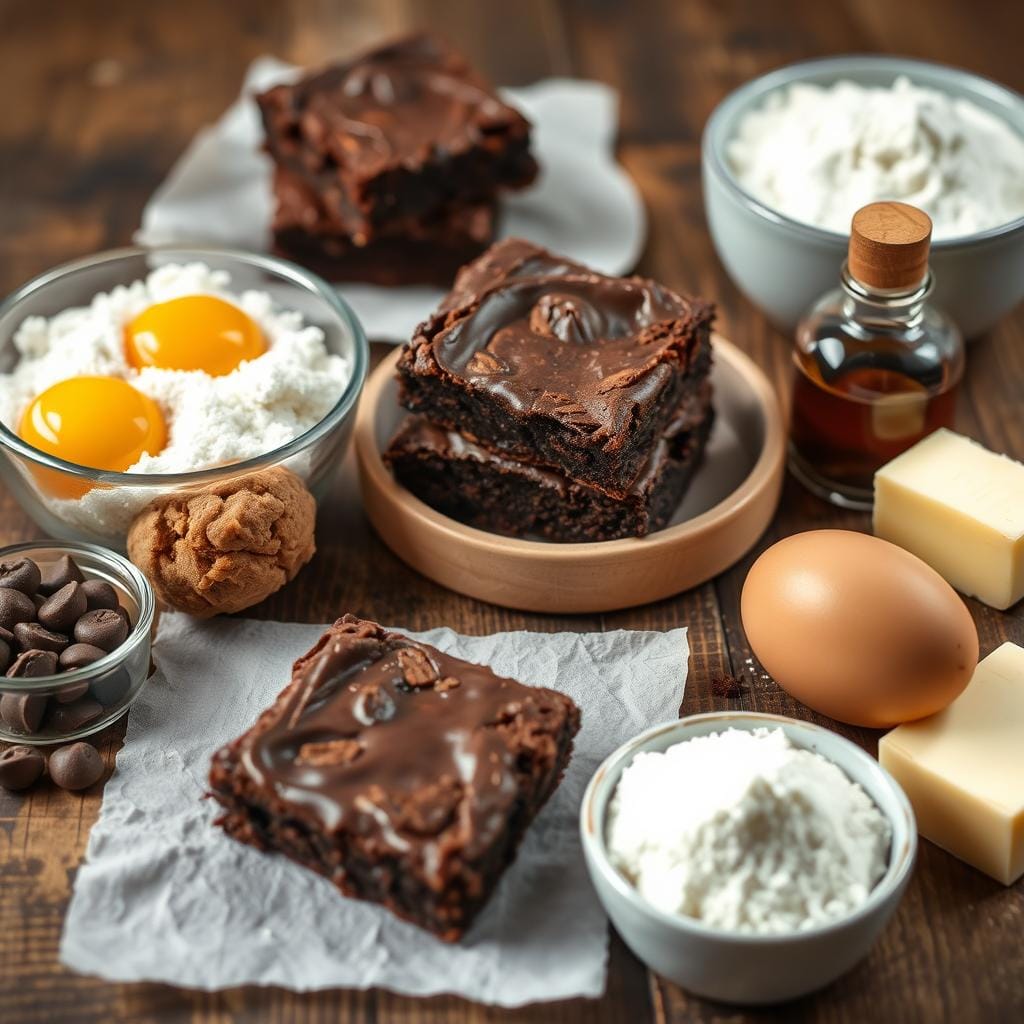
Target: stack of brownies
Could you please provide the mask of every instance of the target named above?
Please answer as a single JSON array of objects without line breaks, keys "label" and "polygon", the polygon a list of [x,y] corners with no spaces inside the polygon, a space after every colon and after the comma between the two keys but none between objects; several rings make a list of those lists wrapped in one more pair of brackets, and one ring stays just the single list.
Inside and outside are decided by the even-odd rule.
[{"label": "stack of brownies", "polygon": [[350,61],[269,90],[256,97],[265,129],[265,145],[274,163],[273,184],[276,202],[273,230],[276,250],[332,279],[391,285],[426,283],[448,287],[459,266],[478,255],[493,241],[499,192],[526,186],[536,177],[537,165],[530,152],[530,124],[516,111],[500,100],[487,82],[460,55],[428,35],[414,35],[373,50]]},{"label": "stack of brownies", "polygon": [[647,534],[666,525],[678,506],[703,453],[713,420],[710,379],[712,306],[674,293],[649,279],[608,277],[521,240],[507,239],[461,270],[449,295],[404,348],[398,363],[401,403],[414,414],[401,425],[385,456],[398,480],[429,505],[472,526],[514,536],[537,536],[556,541],[599,541]]}]

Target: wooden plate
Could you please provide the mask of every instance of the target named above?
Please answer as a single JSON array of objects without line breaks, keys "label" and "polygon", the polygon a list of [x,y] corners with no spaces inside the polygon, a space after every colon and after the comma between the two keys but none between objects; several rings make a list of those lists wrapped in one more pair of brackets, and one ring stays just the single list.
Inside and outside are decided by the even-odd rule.
[{"label": "wooden plate", "polygon": [[395,370],[399,349],[385,358],[366,383],[355,427],[355,444],[366,511],[379,536],[406,563],[443,586],[478,599],[513,608],[550,613],[587,613],[607,611],[655,601],[698,585],[733,565],[754,543],[773,517],[784,473],[785,431],[777,397],[762,371],[736,347],[718,336],[714,337],[715,424],[702,465],[670,526],[644,538],[575,544],[513,539],[468,527],[437,512],[395,482],[380,456],[405,412],[398,406]]}]

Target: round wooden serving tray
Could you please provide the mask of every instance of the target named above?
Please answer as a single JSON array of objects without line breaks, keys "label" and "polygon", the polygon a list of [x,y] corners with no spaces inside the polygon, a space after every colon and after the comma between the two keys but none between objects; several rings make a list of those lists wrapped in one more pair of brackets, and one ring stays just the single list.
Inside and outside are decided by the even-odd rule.
[{"label": "round wooden serving tray", "polygon": [[355,427],[355,443],[366,512],[380,537],[401,559],[426,576],[455,591],[502,606],[545,613],[595,613],[648,603],[694,587],[728,568],[750,548],[770,522],[777,503],[784,471],[785,431],[777,397],[762,371],[734,345],[715,335],[713,380],[716,420],[703,463],[671,525],[644,538],[577,544],[513,539],[468,527],[433,510],[395,482],[380,456],[405,413],[398,405],[395,372],[398,350],[388,355],[366,382]]}]

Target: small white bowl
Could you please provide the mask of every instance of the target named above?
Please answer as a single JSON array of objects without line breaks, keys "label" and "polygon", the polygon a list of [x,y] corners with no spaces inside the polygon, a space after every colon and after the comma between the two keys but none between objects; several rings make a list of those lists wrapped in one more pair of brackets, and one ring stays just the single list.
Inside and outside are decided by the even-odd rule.
[{"label": "small white bowl", "polygon": [[[839,80],[851,80],[863,86],[890,86],[898,75],[906,75],[916,84],[933,88],[957,98],[965,98],[1000,118],[1024,136],[1024,100],[1018,93],[987,79],[956,68],[899,57],[851,55],[809,61],[786,66],[752,80],[732,92],[711,112],[702,137],[702,177],[705,209],[714,246],[733,282],[782,332],[791,333],[801,316],[823,293],[837,287],[848,244],[847,235],[801,223],[760,202],[740,185],[728,164],[726,149],[745,113],[762,106],[769,95],[799,82],[828,86]],[[968,339],[987,331],[1024,298],[1024,216],[1013,221],[975,234],[934,241],[931,250],[935,304],[950,314]]]},{"label": "small white bowl", "polygon": [[[606,759],[590,781],[581,804],[580,828],[587,866],[603,906],[629,948],[653,970],[697,995],[735,1004],[772,1004],[796,998],[826,985],[850,969],[866,955],[898,905],[909,880],[917,848],[917,826],[908,799],[893,778],[861,748],[823,727],[776,715],[740,712],[713,712],[655,726],[626,743]],[[889,867],[861,907],[838,922],[791,934],[764,936],[725,931],[684,916],[666,913],[649,904],[610,862],[605,845],[605,815],[622,772],[640,751],[662,751],[679,742],[730,728],[749,730],[780,727],[795,745],[814,751],[837,765],[869,795],[892,825]]]}]

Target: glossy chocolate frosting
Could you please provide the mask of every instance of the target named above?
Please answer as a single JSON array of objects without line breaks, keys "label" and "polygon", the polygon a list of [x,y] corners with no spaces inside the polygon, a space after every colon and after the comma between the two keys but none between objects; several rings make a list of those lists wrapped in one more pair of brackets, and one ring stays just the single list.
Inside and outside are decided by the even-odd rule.
[{"label": "glossy chocolate frosting", "polygon": [[506,124],[510,117],[523,120],[497,99],[473,73],[463,59],[423,34],[399,41],[305,79],[294,88],[293,105],[307,135],[315,135],[339,163],[369,168],[379,163],[389,163],[397,157],[424,155],[434,149],[452,152],[477,144],[491,124]]},{"label": "glossy chocolate frosting", "polygon": [[572,423],[583,432],[612,435],[625,427],[637,405],[654,400],[691,355],[678,347],[678,327],[704,314],[704,308],[651,281],[643,278],[615,278],[592,272],[515,239],[495,248],[491,257],[459,276],[430,341],[435,360],[442,370],[499,399],[513,415],[544,414]]},{"label": "glossy chocolate frosting", "polygon": [[[268,786],[299,815],[311,815],[328,832],[343,829],[375,834],[385,846],[401,852],[443,836],[470,857],[485,849],[506,826],[518,793],[515,759],[502,730],[528,728],[567,699],[548,690],[531,688],[364,621],[347,616],[332,627],[312,652],[297,663],[294,681],[269,714],[269,723],[250,731],[240,752],[241,766],[259,786]],[[423,852],[427,862],[443,857],[443,849],[432,846]]]}]

